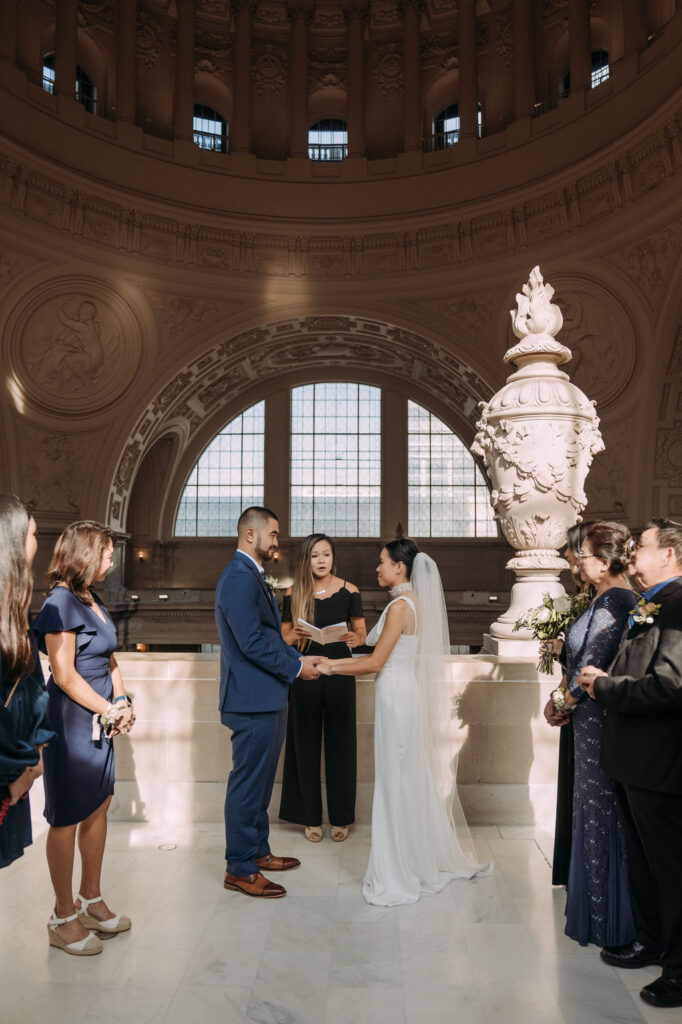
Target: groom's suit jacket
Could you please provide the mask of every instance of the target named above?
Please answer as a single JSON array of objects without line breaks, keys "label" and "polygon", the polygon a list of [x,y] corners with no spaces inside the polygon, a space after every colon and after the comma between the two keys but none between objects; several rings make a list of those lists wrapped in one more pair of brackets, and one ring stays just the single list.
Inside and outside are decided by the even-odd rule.
[{"label": "groom's suit jacket", "polygon": [[605,711],[602,735],[601,764],[608,776],[624,784],[643,789],[682,794],[682,580],[675,580],[658,592],[651,601],[662,606],[651,625],[636,624],[629,629],[617,654],[608,670],[608,676],[595,678],[594,689],[595,700]]},{"label": "groom's suit jacket", "polygon": [[287,704],[290,686],[300,670],[300,655],[282,640],[280,616],[274,599],[257,567],[248,557],[237,551],[219,579],[216,591],[215,614],[221,648],[220,692],[219,707],[221,712],[265,712],[282,710]]}]

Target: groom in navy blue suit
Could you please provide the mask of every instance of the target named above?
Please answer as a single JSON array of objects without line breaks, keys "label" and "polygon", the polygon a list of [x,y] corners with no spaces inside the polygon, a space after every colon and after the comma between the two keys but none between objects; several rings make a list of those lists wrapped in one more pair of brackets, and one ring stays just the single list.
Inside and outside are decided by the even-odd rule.
[{"label": "groom in navy blue suit", "polygon": [[276,514],[262,507],[251,507],[242,512],[238,525],[238,548],[233,559],[224,570],[216,588],[215,615],[221,646],[220,701],[221,722],[231,730],[233,767],[228,780],[225,807],[227,869],[223,886],[255,897],[274,898],[286,895],[286,889],[262,876],[261,870],[278,871],[299,867],[300,862],[296,858],[275,856],[270,852],[268,811],[278,760],[285,733],[289,686],[299,675],[305,679],[318,678],[317,657],[302,657],[282,639],[280,618],[275,599],[265,581],[263,563],[269,561],[278,545],[279,524]]}]

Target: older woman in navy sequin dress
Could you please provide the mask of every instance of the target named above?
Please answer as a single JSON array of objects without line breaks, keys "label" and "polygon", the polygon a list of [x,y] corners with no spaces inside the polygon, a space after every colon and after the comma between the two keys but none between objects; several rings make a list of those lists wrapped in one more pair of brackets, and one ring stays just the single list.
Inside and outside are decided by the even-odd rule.
[{"label": "older woman in navy sequin dress", "polygon": [[[635,930],[629,892],[624,838],[612,782],[599,767],[603,710],[580,689],[577,680],[582,666],[590,664],[606,669],[617,652],[628,623],[628,617],[635,604],[635,596],[623,574],[628,564],[631,541],[629,531],[621,524],[597,522],[591,525],[585,535],[579,557],[582,579],[596,588],[596,596],[590,606],[568,629],[565,642],[566,672],[564,679],[566,705],[572,709],[575,754],[572,840],[566,904],[566,934],[584,946],[591,942],[603,946],[625,945],[635,938]],[[562,725],[567,720],[557,714],[551,724]]]}]

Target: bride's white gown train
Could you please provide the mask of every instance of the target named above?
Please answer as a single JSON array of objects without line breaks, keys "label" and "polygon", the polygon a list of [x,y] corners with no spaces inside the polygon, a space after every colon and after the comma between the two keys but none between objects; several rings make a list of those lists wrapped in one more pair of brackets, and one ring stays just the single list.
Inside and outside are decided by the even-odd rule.
[{"label": "bride's white gown train", "polygon": [[492,871],[492,865],[478,864],[461,848],[453,823],[437,791],[428,755],[424,704],[415,670],[418,639],[417,611],[413,600],[404,594],[389,603],[367,639],[368,645],[376,645],[384,625],[388,610],[395,601],[405,601],[413,611],[414,620],[398,640],[376,680],[375,716],[375,775],[370,858],[362,889],[366,902],[381,906],[390,906],[417,902],[422,893],[437,893],[453,878],[467,878]]}]

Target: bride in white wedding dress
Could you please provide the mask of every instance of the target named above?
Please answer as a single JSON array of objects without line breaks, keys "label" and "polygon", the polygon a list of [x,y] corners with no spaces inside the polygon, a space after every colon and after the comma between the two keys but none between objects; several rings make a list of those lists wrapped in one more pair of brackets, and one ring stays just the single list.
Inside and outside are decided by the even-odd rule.
[{"label": "bride in white wedding dress", "polygon": [[[456,792],[454,757],[448,736],[452,711],[444,680],[444,656],[450,652],[446,609],[441,581],[435,562],[407,538],[390,542],[381,550],[377,574],[380,587],[388,588],[391,600],[365,642],[376,647],[371,655],[332,661],[334,674],[360,675],[377,671],[375,717],[375,773],[370,860],[363,883],[363,896],[368,903],[387,907],[416,902],[422,893],[437,893],[453,878],[467,878],[492,872],[492,864],[477,864],[468,828]],[[329,668],[324,662],[317,667],[326,674]]]}]

